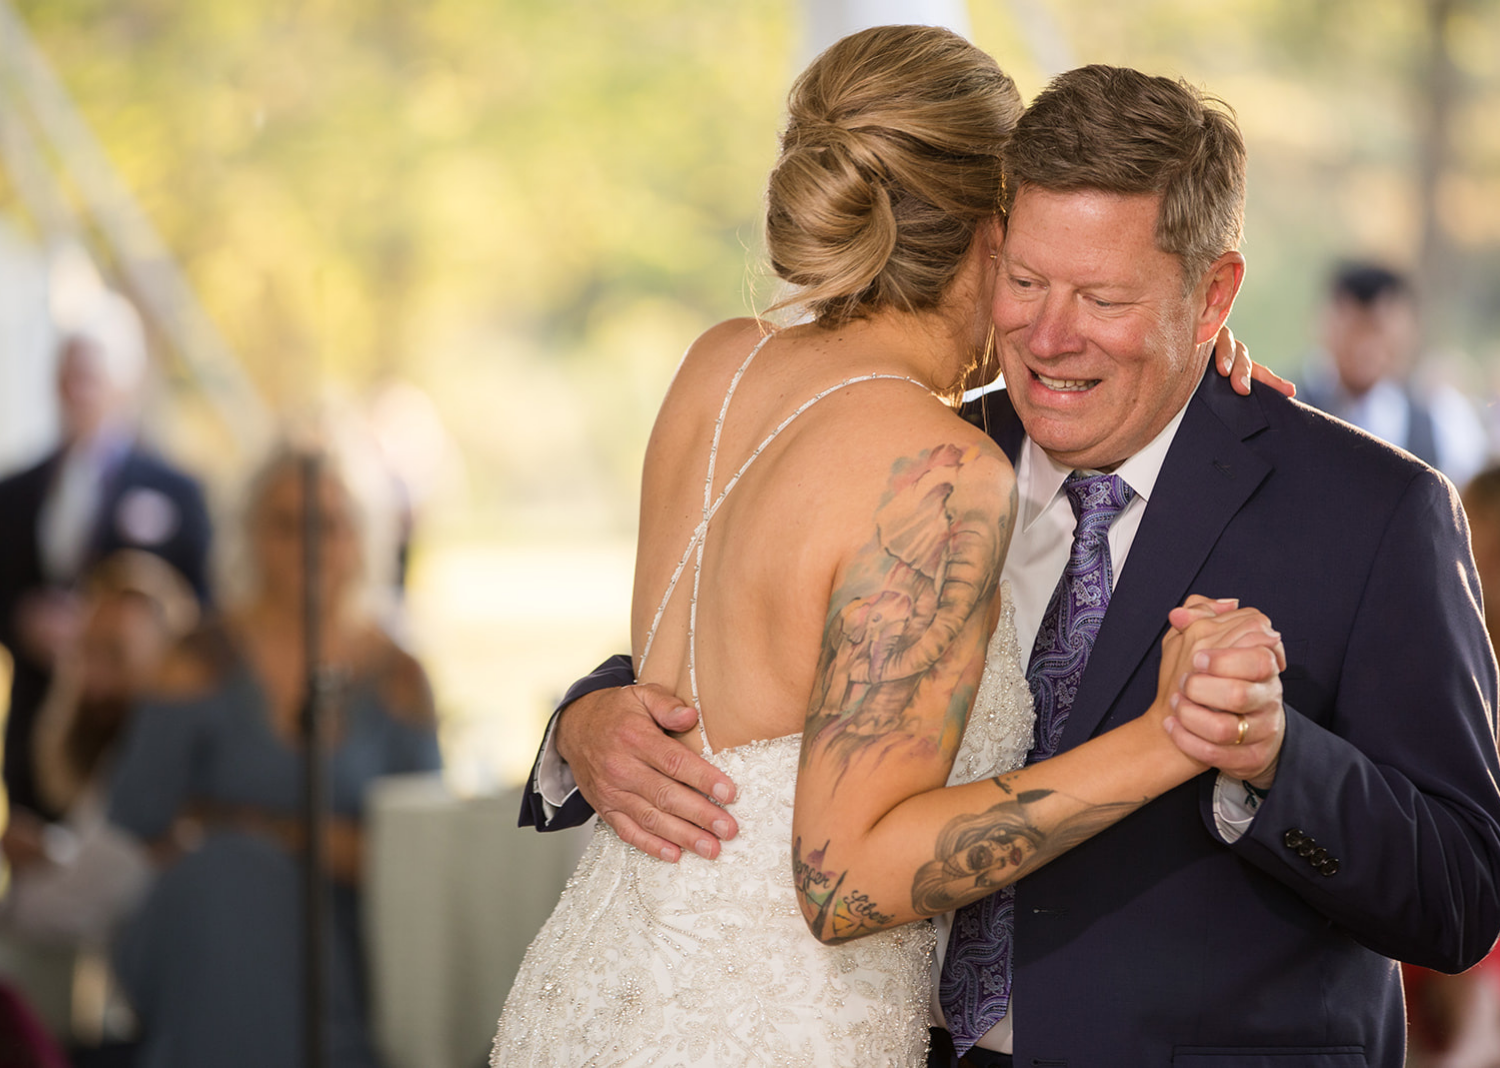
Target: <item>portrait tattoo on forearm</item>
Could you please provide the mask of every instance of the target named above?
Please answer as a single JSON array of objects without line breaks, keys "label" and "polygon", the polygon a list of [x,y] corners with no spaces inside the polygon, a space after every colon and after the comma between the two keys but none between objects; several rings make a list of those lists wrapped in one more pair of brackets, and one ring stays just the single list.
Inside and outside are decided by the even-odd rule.
[{"label": "portrait tattoo on forearm", "polygon": [[[940,833],[934,847],[934,858],[917,870],[912,889],[913,908],[923,915],[933,915],[953,910],[1014,881],[1119,820],[1145,801],[1090,803],[1045,788],[1015,792],[1006,775],[992,780],[1008,797],[982,813],[961,815],[949,821]],[[1052,798],[1065,804],[1084,806],[1079,810],[1049,820],[1038,806]]]},{"label": "portrait tattoo on forearm", "polygon": [[[1009,533],[1009,514],[1000,508],[993,493],[964,491],[963,468],[980,458],[980,450],[941,445],[894,465],[889,488],[875,515],[876,534],[865,550],[849,565],[831,600],[815,689],[811,698],[802,754],[803,769],[816,756],[835,759],[839,782],[856,755],[882,756],[896,747],[923,746],[934,752],[957,749],[982,661],[982,646],[962,663],[953,663],[955,643],[990,606]],[[948,686],[947,713],[940,727],[923,721],[909,711],[923,685]]]},{"label": "portrait tattoo on forearm", "polygon": [[858,891],[841,891],[848,873],[823,870],[828,843],[802,857],[802,841],[799,836],[794,843],[793,860],[794,883],[804,915],[812,932],[827,944],[839,944],[890,926],[895,918],[891,915],[881,911],[869,895]]}]

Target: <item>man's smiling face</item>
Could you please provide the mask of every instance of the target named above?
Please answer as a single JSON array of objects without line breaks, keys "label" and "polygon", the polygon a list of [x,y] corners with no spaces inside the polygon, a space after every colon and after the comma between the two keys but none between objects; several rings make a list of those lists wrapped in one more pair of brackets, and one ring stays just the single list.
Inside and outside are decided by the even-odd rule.
[{"label": "man's smiling face", "polygon": [[1206,367],[1207,353],[1197,353],[1204,298],[1199,284],[1185,294],[1180,259],[1156,247],[1155,230],[1160,198],[1153,195],[1120,195],[1093,191],[1055,192],[1024,185],[1016,194],[1001,252],[994,304],[994,318],[1007,391],[1028,435],[1056,460],[1076,468],[1110,469],[1147,445],[1189,399]]}]

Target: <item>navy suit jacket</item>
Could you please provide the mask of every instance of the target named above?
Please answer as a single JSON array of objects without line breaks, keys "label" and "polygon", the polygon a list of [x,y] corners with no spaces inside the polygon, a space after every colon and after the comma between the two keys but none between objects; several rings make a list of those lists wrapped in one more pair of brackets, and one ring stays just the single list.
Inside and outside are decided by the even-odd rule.
[{"label": "navy suit jacket", "polygon": [[[1211,772],[1177,788],[1019,882],[1016,896],[1016,1065],[1175,1065],[1226,1068],[1378,1065],[1399,1068],[1404,1059],[1402,995],[1395,958],[1453,972],[1480,960],[1500,933],[1500,771],[1495,744],[1496,662],[1483,626],[1465,519],[1451,484],[1411,456],[1259,385],[1244,399],[1211,369],[1186,410],[1119,578],[1062,738],[1066,749],[1143,712],[1154,696],[1167,613],[1191,593],[1234,597],[1267,613],[1286,643],[1286,738],[1273,787],[1246,835],[1230,846],[1214,830]],[[1025,434],[1004,392],[996,392],[975,415],[1013,458]],[[576,686],[568,697],[628,678],[629,661],[615,661]],[[579,817],[576,799],[552,820],[552,827]],[[537,797],[522,819],[541,827]]]},{"label": "navy suit jacket", "polygon": [[[16,638],[16,612],[23,597],[50,585],[43,571],[37,532],[39,516],[63,455],[59,450],[30,468],[0,480],[0,643],[12,653],[14,667],[4,745],[4,781],[11,804],[54,816],[37,796],[31,762],[31,738],[35,717],[51,680],[48,668],[28,657]],[[88,547],[83,569],[120,549],[133,548],[157,554],[183,574],[203,602],[208,596],[209,515],[198,483],[147,451],[134,447],[123,456],[103,483],[97,523]],[[146,502],[159,529],[131,521],[132,514],[139,515],[143,493],[166,499]]]}]

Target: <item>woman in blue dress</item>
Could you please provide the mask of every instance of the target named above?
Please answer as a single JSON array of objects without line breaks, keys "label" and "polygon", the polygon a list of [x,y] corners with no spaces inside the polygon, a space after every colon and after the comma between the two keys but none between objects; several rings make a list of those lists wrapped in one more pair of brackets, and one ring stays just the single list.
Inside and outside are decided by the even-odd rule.
[{"label": "woman in blue dress", "polygon": [[[297,723],[304,690],[301,571],[303,515],[299,455],[288,449],[272,460],[252,486],[244,524],[254,588],[242,605],[186,641],[170,659],[155,696],[138,709],[122,751],[111,794],[110,819],[150,845],[163,866],[155,887],[117,945],[116,964],[142,1022],[141,1068],[297,1068],[302,1062],[301,912],[299,870],[302,757]],[[320,482],[324,626],[320,647],[340,683],[330,704],[328,773],[332,811],[324,846],[334,884],[330,938],[329,1045],[335,1068],[374,1068],[378,1064],[368,1028],[358,912],[364,798],[372,781],[383,775],[436,770],[439,757],[430,691],[419,663],[397,647],[359,602],[364,566],[359,522],[346,484],[330,472]]]}]

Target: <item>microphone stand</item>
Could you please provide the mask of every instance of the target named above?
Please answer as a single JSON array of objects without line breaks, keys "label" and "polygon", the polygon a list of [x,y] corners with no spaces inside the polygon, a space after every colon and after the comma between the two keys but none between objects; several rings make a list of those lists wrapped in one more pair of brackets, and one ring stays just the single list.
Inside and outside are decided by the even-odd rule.
[{"label": "microphone stand", "polygon": [[300,466],[303,508],[303,584],[305,687],[300,726],[303,745],[303,798],[302,825],[304,845],[303,874],[304,1068],[324,1068],[328,1064],[326,1029],[327,983],[327,942],[329,899],[324,833],[329,799],[325,760],[326,738],[325,732],[327,675],[322,668],[321,631],[321,525],[320,490],[322,457],[313,451],[302,458]]}]

